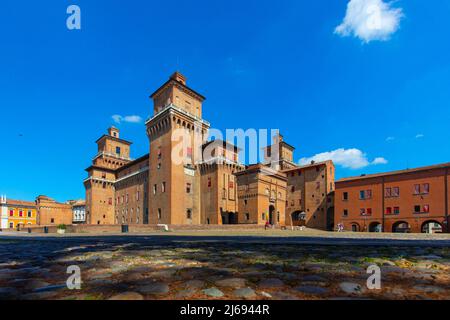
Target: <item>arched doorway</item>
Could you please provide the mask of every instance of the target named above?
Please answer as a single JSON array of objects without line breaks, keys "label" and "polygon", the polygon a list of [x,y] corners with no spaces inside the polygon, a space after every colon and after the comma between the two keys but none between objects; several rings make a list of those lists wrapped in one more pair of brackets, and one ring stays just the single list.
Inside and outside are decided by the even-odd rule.
[{"label": "arched doorway", "polygon": [[292,225],[295,226],[299,226],[301,227],[306,225],[306,213],[301,211],[296,211],[291,214],[292,220]]},{"label": "arched doorway", "polygon": [[351,224],[351,228],[352,232],[358,232],[360,231],[360,227],[358,223],[354,222],[352,223]]},{"label": "arched doorway", "polygon": [[222,224],[225,225],[233,225],[238,224],[238,214],[234,212],[222,211],[221,215],[222,217]]},{"label": "arched doorway", "polygon": [[272,205],[270,205],[269,210],[269,222],[271,225],[275,225],[275,207]]},{"label": "arched doorway", "polygon": [[372,222],[369,226],[369,232],[382,232],[382,224],[378,222]]},{"label": "arched doorway", "polygon": [[443,228],[442,224],[436,221],[432,220],[422,223],[421,232],[424,233],[432,234],[437,233],[441,233],[443,232]]},{"label": "arched doorway", "polygon": [[406,222],[402,221],[397,221],[399,222],[394,223],[392,227],[392,232],[395,233],[409,233],[411,228],[410,229],[410,225]]}]

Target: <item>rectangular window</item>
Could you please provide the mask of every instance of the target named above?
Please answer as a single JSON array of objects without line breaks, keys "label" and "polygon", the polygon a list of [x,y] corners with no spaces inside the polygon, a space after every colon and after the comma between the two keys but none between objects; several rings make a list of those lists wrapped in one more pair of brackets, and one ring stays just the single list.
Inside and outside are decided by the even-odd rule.
[{"label": "rectangular window", "polygon": [[119,155],[121,154],[121,148],[120,147],[116,147],[116,154]]},{"label": "rectangular window", "polygon": [[136,200],[139,201],[140,199],[140,191],[137,191],[136,196]]},{"label": "rectangular window", "polygon": [[191,183],[186,183],[186,193],[189,193],[187,194],[191,193]]},{"label": "rectangular window", "polygon": [[250,221],[250,217],[249,213],[247,213],[245,214],[247,222],[249,219]]},{"label": "rectangular window", "polygon": [[130,202],[129,201],[129,196],[130,195],[126,194],[126,203]]},{"label": "rectangular window", "polygon": [[360,215],[364,216],[365,214],[366,216],[366,210],[363,208],[361,208],[360,211]]},{"label": "rectangular window", "polygon": [[392,196],[392,188],[389,187],[385,189],[385,197],[388,198]]},{"label": "rectangular window", "polygon": [[423,184],[423,194],[429,194],[430,186],[428,183],[424,183],[426,184]]},{"label": "rectangular window", "polygon": [[419,195],[420,193],[420,186],[421,185],[418,184],[414,185],[414,193],[415,195]]},{"label": "rectangular window", "polygon": [[153,194],[155,195],[157,192],[157,187],[156,183],[153,187]]},{"label": "rectangular window", "polygon": [[343,216],[346,217],[348,216],[348,211],[349,210],[345,209],[343,211]]},{"label": "rectangular window", "polygon": [[429,205],[424,205],[423,208],[423,212],[425,213],[429,213],[430,212],[430,208]]},{"label": "rectangular window", "polygon": [[394,214],[396,215],[400,214],[400,208],[398,207],[394,207]]},{"label": "rectangular window", "polygon": [[414,208],[414,213],[421,213],[421,206],[419,205],[415,205]]},{"label": "rectangular window", "polygon": [[392,197],[399,197],[400,194],[399,187],[396,187],[392,188]]},{"label": "rectangular window", "polygon": [[161,208],[158,208],[158,220],[161,220],[162,216],[162,212]]},{"label": "rectangular window", "polygon": [[387,207],[385,213],[386,211],[386,215],[391,215],[392,213],[392,207]]},{"label": "rectangular window", "polygon": [[158,148],[158,154],[157,152],[158,159],[161,159],[162,157],[161,147]]},{"label": "rectangular window", "polygon": [[343,192],[343,200],[346,201],[348,200],[348,192]]},{"label": "rectangular window", "polygon": [[51,218],[51,222],[53,225],[54,222],[54,218]]},{"label": "rectangular window", "polygon": [[30,211],[28,211],[28,218],[31,218],[32,216],[32,212]]},{"label": "rectangular window", "polygon": [[363,190],[361,191],[360,191],[359,195],[359,199],[363,200],[364,199],[365,199],[366,192],[367,191]]},{"label": "rectangular window", "polygon": [[212,183],[211,182],[211,177],[208,177],[208,187],[211,187]]},{"label": "rectangular window", "polygon": [[372,208],[367,208],[366,216],[367,215],[369,216],[372,215]]},{"label": "rectangular window", "polygon": [[372,190],[367,190],[366,193],[366,199],[371,199],[372,197]]},{"label": "rectangular window", "polygon": [[232,189],[234,188],[234,182],[233,181],[229,181],[229,188]]},{"label": "rectangular window", "polygon": [[164,182],[162,182],[162,193],[165,193],[166,191],[166,183]]},{"label": "rectangular window", "polygon": [[12,217],[14,214],[14,210],[10,210],[10,216]]},{"label": "rectangular window", "polygon": [[23,217],[23,212],[21,209],[19,212],[19,217]]}]

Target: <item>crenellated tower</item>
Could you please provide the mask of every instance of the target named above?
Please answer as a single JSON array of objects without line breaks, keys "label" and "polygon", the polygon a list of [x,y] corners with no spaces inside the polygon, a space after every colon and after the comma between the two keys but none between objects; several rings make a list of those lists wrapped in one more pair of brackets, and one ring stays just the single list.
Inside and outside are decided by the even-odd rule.
[{"label": "crenellated tower", "polygon": [[88,224],[111,224],[115,223],[114,215],[115,213],[114,207],[116,174],[116,170],[126,165],[132,160],[130,157],[130,148],[131,142],[121,139],[119,129],[114,127],[110,127],[107,134],[100,137],[96,142],[98,146],[98,153],[93,159],[90,167],[85,170],[88,172],[88,177],[84,182],[86,193],[86,220]]},{"label": "crenellated tower", "polygon": [[200,173],[197,159],[200,159],[203,144],[205,140],[210,126],[208,122],[202,119],[202,103],[206,98],[187,86],[185,77],[177,71],[158,89],[151,95],[154,105],[154,115],[146,122],[147,134],[150,142],[149,189],[149,224],[201,224]]}]

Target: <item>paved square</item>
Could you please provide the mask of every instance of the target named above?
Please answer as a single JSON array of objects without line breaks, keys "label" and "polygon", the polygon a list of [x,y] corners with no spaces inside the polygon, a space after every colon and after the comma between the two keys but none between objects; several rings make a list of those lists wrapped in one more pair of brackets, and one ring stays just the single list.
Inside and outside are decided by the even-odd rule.
[{"label": "paved square", "polygon": [[[179,299],[273,299],[281,300],[302,299],[450,299],[450,254],[447,240],[435,241],[412,240],[408,241],[302,237],[264,237],[257,233],[250,237],[210,235],[205,234],[194,236],[189,233],[178,233],[168,234],[157,233],[145,236],[25,237],[1,237],[0,242],[0,298],[7,299]],[[80,266],[82,283],[81,290],[68,290],[66,284],[67,268],[72,265]],[[381,267],[381,290],[369,290],[365,284],[369,276],[366,272],[367,267],[374,264]]]}]

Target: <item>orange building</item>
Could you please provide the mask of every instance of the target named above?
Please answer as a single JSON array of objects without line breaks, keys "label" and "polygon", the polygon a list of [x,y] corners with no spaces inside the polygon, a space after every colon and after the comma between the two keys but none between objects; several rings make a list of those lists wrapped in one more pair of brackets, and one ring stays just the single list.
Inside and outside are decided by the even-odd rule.
[{"label": "orange building", "polygon": [[2,196],[0,201],[1,211],[1,215],[2,221],[1,228],[4,229],[10,228],[11,229],[25,226],[30,225],[37,225],[37,207],[35,203],[36,202],[7,199],[6,196]]},{"label": "orange building", "polygon": [[450,180],[449,171],[450,163],[418,168],[342,179],[336,182],[335,203],[335,224],[344,224],[344,230],[368,232],[395,232],[430,233],[449,232],[449,202],[450,192],[448,187]]}]

